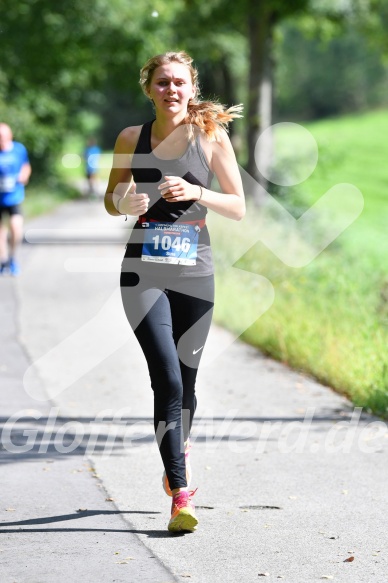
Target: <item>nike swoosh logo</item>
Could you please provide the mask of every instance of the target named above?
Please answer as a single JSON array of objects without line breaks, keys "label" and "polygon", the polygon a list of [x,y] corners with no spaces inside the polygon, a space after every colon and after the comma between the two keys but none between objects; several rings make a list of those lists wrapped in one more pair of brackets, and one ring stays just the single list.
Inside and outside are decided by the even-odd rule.
[{"label": "nike swoosh logo", "polygon": [[197,354],[203,347],[203,346],[197,350],[193,350],[193,355]]}]

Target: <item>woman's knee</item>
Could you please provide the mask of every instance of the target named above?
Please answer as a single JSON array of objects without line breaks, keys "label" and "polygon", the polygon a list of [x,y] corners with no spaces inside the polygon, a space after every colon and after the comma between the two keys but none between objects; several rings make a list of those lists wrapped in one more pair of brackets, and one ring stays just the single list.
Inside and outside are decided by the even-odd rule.
[{"label": "woman's knee", "polygon": [[156,370],[150,371],[151,383],[152,388],[156,396],[160,399],[168,400],[169,399],[178,399],[182,400],[183,388],[180,372],[174,368],[161,368],[156,367]]}]

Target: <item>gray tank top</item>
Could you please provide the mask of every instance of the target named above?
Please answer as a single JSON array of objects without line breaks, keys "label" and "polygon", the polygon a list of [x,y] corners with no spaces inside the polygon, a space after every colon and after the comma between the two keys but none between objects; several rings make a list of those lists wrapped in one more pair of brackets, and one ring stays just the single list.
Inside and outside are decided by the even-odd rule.
[{"label": "gray tank top", "polygon": [[144,261],[144,240],[145,230],[143,226],[144,222],[176,223],[193,223],[205,219],[208,209],[195,201],[171,203],[166,202],[161,196],[157,187],[164,181],[164,175],[180,176],[190,183],[200,185],[206,188],[210,188],[213,176],[200,143],[199,134],[194,141],[189,141],[187,149],[182,156],[176,159],[167,160],[156,157],[151,148],[151,136],[152,120],[143,125],[132,160],[131,167],[133,176],[138,192],[147,192],[150,198],[150,204],[147,213],[138,219],[134,227],[127,245],[125,257],[139,260],[135,270],[151,275],[172,276],[182,277],[187,276],[205,276],[213,274],[213,266],[209,235],[206,225],[202,226],[198,234],[197,245],[197,255],[195,265],[187,265],[151,262]]}]

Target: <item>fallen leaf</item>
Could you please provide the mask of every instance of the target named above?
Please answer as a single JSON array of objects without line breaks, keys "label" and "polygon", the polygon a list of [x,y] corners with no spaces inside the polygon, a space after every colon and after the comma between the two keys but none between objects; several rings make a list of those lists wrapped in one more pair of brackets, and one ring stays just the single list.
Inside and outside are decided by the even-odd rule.
[{"label": "fallen leaf", "polygon": [[9,512],[14,512],[17,510],[13,508],[7,508],[6,511]]},{"label": "fallen leaf", "polygon": [[350,562],[354,561],[355,556],[354,558],[354,556],[351,556],[349,557],[342,562]]},{"label": "fallen leaf", "polygon": [[119,552],[115,552],[114,555],[118,555],[121,553]]},{"label": "fallen leaf", "polygon": [[268,572],[264,572],[266,573],[258,573],[258,576],[262,577],[266,577],[270,576],[270,573]]},{"label": "fallen leaf", "polygon": [[80,508],[76,511],[79,512],[85,512],[88,510],[85,508]]},{"label": "fallen leaf", "polygon": [[114,501],[114,499],[110,497],[105,499],[106,501],[110,501],[110,502]]},{"label": "fallen leaf", "polygon": [[335,540],[340,538],[338,537],[340,536],[337,535],[329,537],[330,540]]},{"label": "fallen leaf", "polygon": [[349,491],[347,490],[342,490],[342,494],[347,495]]},{"label": "fallen leaf", "polygon": [[128,561],[123,561],[125,560],[116,562],[116,564],[128,564]]},{"label": "fallen leaf", "polygon": [[331,579],[335,578],[331,575],[324,575],[320,577],[322,578],[321,579],[333,580]]}]

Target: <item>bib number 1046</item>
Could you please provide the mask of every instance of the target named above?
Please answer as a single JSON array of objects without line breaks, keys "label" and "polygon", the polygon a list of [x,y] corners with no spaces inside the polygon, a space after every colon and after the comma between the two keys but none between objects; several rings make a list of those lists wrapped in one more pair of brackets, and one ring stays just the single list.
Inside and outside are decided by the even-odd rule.
[{"label": "bib number 1046", "polygon": [[169,235],[165,235],[161,236],[157,235],[151,238],[154,243],[154,249],[157,250],[160,248],[165,251],[173,249],[177,252],[189,253],[191,243],[190,238],[186,237],[179,237],[181,236],[172,237]]},{"label": "bib number 1046", "polygon": [[198,238],[198,233],[193,224],[148,222],[150,223],[143,223],[144,233],[144,239],[141,257],[142,261],[186,265],[196,265]]}]

